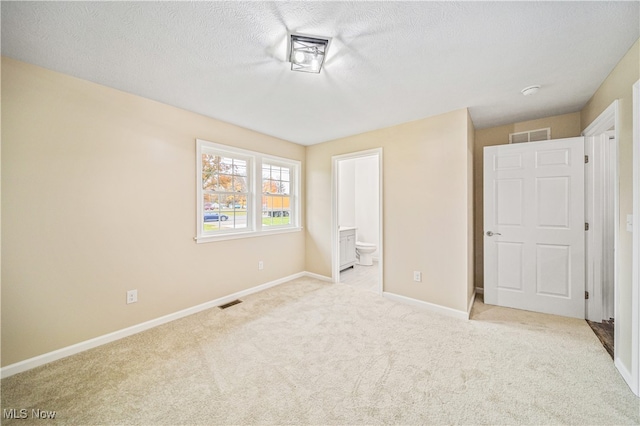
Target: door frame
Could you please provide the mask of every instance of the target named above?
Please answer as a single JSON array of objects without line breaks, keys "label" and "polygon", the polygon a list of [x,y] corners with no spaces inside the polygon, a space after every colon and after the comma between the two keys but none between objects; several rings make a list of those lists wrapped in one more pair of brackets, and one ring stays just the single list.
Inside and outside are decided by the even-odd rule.
[{"label": "door frame", "polygon": [[[614,100],[581,134],[586,137],[597,136],[608,132],[613,128],[615,135],[614,161],[612,162],[614,166],[614,170],[603,170],[603,174],[594,178],[598,179],[602,179],[605,173],[609,173],[613,178],[614,220],[614,231],[613,240],[615,256],[614,257],[614,319],[617,317],[619,275],[619,262],[618,258],[619,236],[619,157],[618,159],[619,129],[618,115],[619,104],[618,100]],[[590,312],[601,312],[603,303],[603,288],[593,289],[593,280],[587,285],[591,291],[590,297],[586,302]],[[614,340],[619,342],[619,327],[614,328]],[[593,247],[588,247],[589,252],[593,251]]]},{"label": "door frame", "polygon": [[[585,288],[589,293],[589,297],[585,303],[586,313],[585,318],[591,321],[598,322],[615,316],[615,300],[610,301],[614,306],[614,312],[605,311],[605,294],[604,282],[601,278],[603,273],[615,271],[615,257],[609,258],[603,248],[615,245],[617,216],[617,202],[618,198],[617,181],[618,142],[614,131],[607,131],[593,136],[585,136],[585,153],[589,158],[588,164],[585,164],[585,222],[589,223],[590,229],[585,235],[586,267],[586,284]],[[609,205],[614,205],[613,213],[604,208]]]},{"label": "door frame", "polygon": [[367,150],[332,156],[332,186],[331,205],[332,265],[332,281],[337,284],[340,280],[340,273],[339,269],[340,263],[339,243],[338,202],[339,174],[339,163],[342,161],[368,157],[377,156],[378,160],[378,192],[379,198],[378,215],[379,239],[378,244],[379,258],[378,263],[379,267],[378,288],[375,290],[381,295],[384,287],[383,280],[384,259],[383,230],[383,152],[381,147]]},{"label": "door frame", "polygon": [[[614,174],[614,275],[614,319],[619,321],[619,315],[618,308],[620,303],[619,296],[619,220],[620,213],[619,198],[619,160],[618,156],[619,150],[619,100],[614,100],[582,133],[583,136],[594,136],[605,133],[613,127],[615,134],[615,141],[616,145],[615,152],[616,157],[614,163],[615,167]],[[634,372],[629,372],[620,360],[619,345],[614,343],[614,363],[616,367],[625,380],[636,394],[638,393],[637,384],[637,366]],[[637,364],[637,352],[638,346],[637,342],[632,342],[632,355],[636,359],[632,360],[632,364]],[[632,340],[636,339],[638,334],[637,325],[637,321],[632,320]],[[614,326],[614,342],[620,342],[620,326]],[[638,305],[636,300],[632,300],[632,317],[637,314]],[[598,303],[602,304],[602,300],[593,300],[589,299],[588,303]],[[632,295],[634,294],[633,289],[636,283],[632,283]]]},{"label": "door frame", "polygon": [[633,149],[633,207],[632,262],[632,314],[631,312],[632,348],[631,382],[629,383],[632,390],[637,396],[640,396],[640,279],[640,79],[633,86],[632,90],[633,94],[633,133],[632,137]]}]

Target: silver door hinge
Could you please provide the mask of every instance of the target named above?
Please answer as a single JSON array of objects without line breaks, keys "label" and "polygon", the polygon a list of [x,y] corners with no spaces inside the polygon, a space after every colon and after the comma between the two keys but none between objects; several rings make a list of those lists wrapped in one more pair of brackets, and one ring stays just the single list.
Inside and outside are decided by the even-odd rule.
[{"label": "silver door hinge", "polygon": [[587,291],[585,291],[585,299],[589,299],[589,292]]},{"label": "silver door hinge", "polygon": [[585,223],[585,231],[588,231],[589,229],[589,223]]},{"label": "silver door hinge", "polygon": [[585,154],[584,159],[585,164],[588,163],[589,163],[589,157],[590,156],[586,155]]}]

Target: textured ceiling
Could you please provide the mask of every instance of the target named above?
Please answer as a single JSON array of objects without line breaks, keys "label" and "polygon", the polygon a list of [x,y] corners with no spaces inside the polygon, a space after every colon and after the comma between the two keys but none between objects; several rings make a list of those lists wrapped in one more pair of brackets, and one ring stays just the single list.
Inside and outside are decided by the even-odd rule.
[{"label": "textured ceiling", "polygon": [[[476,129],[580,110],[640,34],[639,2],[569,2],[1,2],[1,54],[305,145],[317,143],[468,107]],[[287,31],[333,37],[322,74],[293,73],[285,59]],[[519,90],[535,83],[543,86],[536,96],[523,97]]]}]

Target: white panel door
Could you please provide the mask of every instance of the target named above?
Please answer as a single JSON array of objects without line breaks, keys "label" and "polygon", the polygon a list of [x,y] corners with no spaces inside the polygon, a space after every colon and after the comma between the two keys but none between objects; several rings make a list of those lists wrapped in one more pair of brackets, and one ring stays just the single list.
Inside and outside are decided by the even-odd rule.
[{"label": "white panel door", "polygon": [[584,137],[484,147],[484,303],[579,318],[585,317],[585,299],[584,148]]}]

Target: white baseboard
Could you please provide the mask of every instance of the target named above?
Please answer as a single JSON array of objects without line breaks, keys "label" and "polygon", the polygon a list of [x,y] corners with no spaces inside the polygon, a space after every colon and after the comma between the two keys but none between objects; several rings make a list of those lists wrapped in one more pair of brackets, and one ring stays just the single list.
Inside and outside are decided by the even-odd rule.
[{"label": "white baseboard", "polygon": [[412,305],[421,308],[434,312],[457,318],[467,320],[469,319],[469,313],[467,312],[454,309],[411,298],[404,296],[392,293],[387,292],[383,292],[383,296],[391,300]]},{"label": "white baseboard", "polygon": [[474,291],[468,303],[467,312],[467,319],[470,319],[471,315],[471,312],[476,298],[477,292],[478,291],[474,289]]},{"label": "white baseboard", "polygon": [[303,275],[309,277],[329,282],[333,282],[332,278],[322,275],[309,272],[304,272]]},{"label": "white baseboard", "polygon": [[475,290],[476,293],[479,294],[484,294],[484,288],[478,287],[476,287]]},{"label": "white baseboard", "polygon": [[618,371],[632,391],[636,396],[640,396],[638,388],[634,388],[635,383],[630,372],[622,362],[619,357],[614,360],[614,365]]},{"label": "white baseboard", "polygon": [[256,293],[300,277],[307,276],[323,280],[331,280],[326,277],[308,272],[301,272],[244,290],[170,314],[110,333],[25,360],[1,368],[0,377],[5,378],[60,359],[124,338],[175,320],[215,307],[222,305],[251,294]]}]

